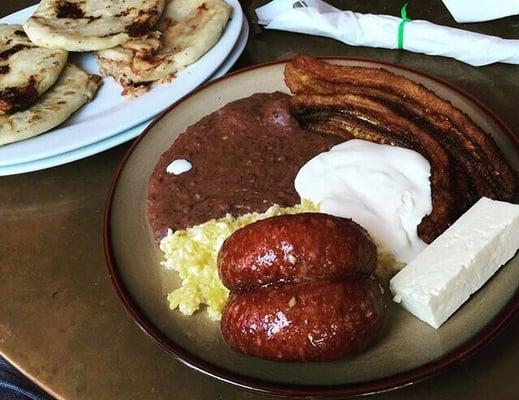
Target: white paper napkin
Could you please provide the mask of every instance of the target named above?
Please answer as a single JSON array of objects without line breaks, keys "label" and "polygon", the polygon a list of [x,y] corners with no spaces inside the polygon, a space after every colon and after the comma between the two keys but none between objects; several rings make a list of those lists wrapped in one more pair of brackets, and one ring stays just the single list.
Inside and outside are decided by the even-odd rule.
[{"label": "white paper napkin", "polygon": [[445,5],[456,21],[460,23],[475,22],[487,21],[513,15],[519,14],[519,0],[442,0]]},{"label": "white paper napkin", "polygon": [[[393,16],[355,13],[348,11],[341,11],[320,0],[275,0],[256,10],[259,22],[267,28],[329,37],[353,46],[363,46],[393,49],[398,48],[399,27],[403,19]],[[405,23],[403,30],[403,49],[414,52],[451,57],[475,66],[479,66],[498,62],[519,64],[519,40],[504,39],[434,24],[422,19]]]}]

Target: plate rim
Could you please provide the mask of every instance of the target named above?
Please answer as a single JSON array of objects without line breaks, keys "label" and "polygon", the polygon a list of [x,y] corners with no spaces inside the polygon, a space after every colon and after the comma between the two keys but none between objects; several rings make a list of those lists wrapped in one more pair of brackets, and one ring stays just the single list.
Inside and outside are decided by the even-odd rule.
[{"label": "plate rim", "polygon": [[[143,331],[165,350],[186,366],[220,381],[253,392],[287,398],[304,397],[334,398],[338,396],[352,397],[394,390],[417,383],[432,377],[454,366],[464,359],[477,353],[493,340],[511,321],[515,315],[519,313],[519,287],[513,296],[494,318],[469,340],[439,359],[404,372],[365,382],[326,386],[310,385],[283,384],[240,375],[214,365],[188,352],[168,338],[151,322],[139,308],[126,288],[120,275],[116,259],[112,251],[111,230],[111,213],[114,196],[121,174],[134,150],[157,122],[178,105],[207,87],[250,71],[288,62],[292,57],[285,59],[272,61],[243,68],[204,84],[172,104],[167,109],[160,113],[132,144],[118,166],[113,177],[105,204],[103,226],[103,245],[106,263],[110,277],[119,298],[134,321]],[[322,60],[337,60],[367,62],[399,69],[423,76],[444,86],[469,100],[501,129],[512,143],[519,152],[519,133],[515,134],[498,115],[470,93],[443,79],[407,66],[361,57],[336,56],[328,57],[315,57]]]}]

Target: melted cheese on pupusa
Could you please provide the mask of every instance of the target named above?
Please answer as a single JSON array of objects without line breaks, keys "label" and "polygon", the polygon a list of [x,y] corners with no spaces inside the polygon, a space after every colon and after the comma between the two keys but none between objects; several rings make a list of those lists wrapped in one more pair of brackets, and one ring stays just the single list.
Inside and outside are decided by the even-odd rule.
[{"label": "melted cheese on pupusa", "polygon": [[377,243],[393,253],[398,261],[409,262],[427,246],[417,235],[417,227],[423,218],[432,211],[429,162],[416,151],[388,145],[382,145],[355,139],[336,145],[328,151],[319,154],[305,164],[299,171],[295,179],[295,187],[300,197],[319,203],[321,212],[352,219],[366,229]]}]

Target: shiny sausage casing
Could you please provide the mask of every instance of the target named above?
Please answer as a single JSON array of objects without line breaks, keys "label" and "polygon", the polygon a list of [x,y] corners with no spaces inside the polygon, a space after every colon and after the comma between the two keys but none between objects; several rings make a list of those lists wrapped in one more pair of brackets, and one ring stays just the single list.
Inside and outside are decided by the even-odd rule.
[{"label": "shiny sausage casing", "polygon": [[255,222],[235,232],[223,243],[218,256],[218,270],[223,283],[230,291],[276,283],[296,283],[325,280],[334,281],[366,277],[376,268],[376,247],[366,231],[352,220],[319,213],[302,213],[302,214],[278,216]]},{"label": "shiny sausage casing", "polygon": [[221,322],[222,333],[228,344],[235,350],[266,359],[289,361],[320,361],[336,359],[362,350],[369,346],[381,333],[385,318],[385,303],[379,286],[374,278],[331,283],[327,282],[314,282],[302,284],[287,284],[257,288],[236,293],[232,293],[224,309]]}]

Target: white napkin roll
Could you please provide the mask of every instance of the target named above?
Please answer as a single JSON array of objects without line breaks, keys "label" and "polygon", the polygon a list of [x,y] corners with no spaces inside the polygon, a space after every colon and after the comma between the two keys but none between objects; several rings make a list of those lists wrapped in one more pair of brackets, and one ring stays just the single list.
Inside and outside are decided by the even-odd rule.
[{"label": "white napkin roll", "polygon": [[[282,30],[332,38],[353,46],[363,46],[396,49],[398,45],[398,29],[402,19],[394,16],[354,13],[350,11],[341,11],[320,0],[275,0],[255,10],[260,23],[268,29]],[[404,49],[414,52],[451,57],[475,66],[479,66],[499,62],[519,64],[519,40],[510,40],[443,26],[420,20],[405,23],[404,30]]]},{"label": "white napkin roll", "polygon": [[460,23],[487,21],[514,15],[519,14],[519,0],[442,0],[445,5],[456,21]]}]

